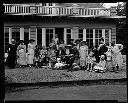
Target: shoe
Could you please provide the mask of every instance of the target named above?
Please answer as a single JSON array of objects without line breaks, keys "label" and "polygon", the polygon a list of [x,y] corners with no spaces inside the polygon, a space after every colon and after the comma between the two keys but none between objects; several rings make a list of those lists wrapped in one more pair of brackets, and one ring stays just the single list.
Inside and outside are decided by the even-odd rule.
[{"label": "shoe", "polygon": [[119,71],[115,71],[115,73],[119,73]]}]

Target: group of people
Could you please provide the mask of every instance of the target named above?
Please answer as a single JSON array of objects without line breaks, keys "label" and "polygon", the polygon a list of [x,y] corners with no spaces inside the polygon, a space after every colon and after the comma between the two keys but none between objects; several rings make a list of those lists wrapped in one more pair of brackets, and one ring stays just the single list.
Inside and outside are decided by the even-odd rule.
[{"label": "group of people", "polygon": [[18,48],[15,44],[16,43],[14,39],[12,39],[12,44],[9,45],[7,61],[6,59],[6,65],[10,68],[15,68],[16,64],[17,64],[21,67],[28,65],[30,67],[34,66],[38,68],[44,66],[48,66],[51,68],[58,69],[67,68],[68,70],[81,69],[87,70],[90,71],[101,71],[103,72],[107,70],[112,71],[116,71],[117,73],[119,69],[122,68],[123,60],[121,53],[122,48],[123,50],[123,45],[119,44],[115,44],[113,41],[111,44],[111,46],[107,46],[104,42],[104,39],[102,38],[100,39],[100,43],[98,47],[94,46],[91,48],[90,49],[87,45],[87,42],[85,41],[76,40],[75,43],[73,39],[71,39],[70,43],[66,45],[64,42],[64,40],[59,40],[56,34],[55,38],[53,38],[51,42],[47,48],[45,46],[35,45],[34,40],[32,39],[30,39],[29,43],[27,46],[25,45],[23,40],[21,40],[19,46],[18,44]]}]

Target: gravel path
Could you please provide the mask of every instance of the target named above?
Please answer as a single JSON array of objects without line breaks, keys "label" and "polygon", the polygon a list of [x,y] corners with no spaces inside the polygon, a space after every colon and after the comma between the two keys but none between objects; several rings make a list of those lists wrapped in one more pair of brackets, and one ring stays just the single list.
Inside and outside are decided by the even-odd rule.
[{"label": "gravel path", "polygon": [[37,69],[33,68],[26,68],[28,67],[24,68],[9,69],[5,69],[5,81],[7,81],[9,83],[30,83],[47,82],[51,82],[62,81],[66,81],[83,80],[106,79],[117,79],[126,78],[126,69],[123,69],[118,73],[111,72],[101,73],[90,72],[81,70],[79,71],[67,72],[67,70],[56,70],[41,68]]}]

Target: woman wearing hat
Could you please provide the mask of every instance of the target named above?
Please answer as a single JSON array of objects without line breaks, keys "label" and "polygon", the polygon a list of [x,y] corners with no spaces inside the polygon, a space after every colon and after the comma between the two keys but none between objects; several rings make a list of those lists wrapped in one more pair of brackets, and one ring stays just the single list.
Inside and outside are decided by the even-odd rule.
[{"label": "woman wearing hat", "polygon": [[121,52],[122,48],[123,50],[123,45],[121,44],[115,44],[113,41],[112,44],[112,62],[113,70],[112,71],[118,72],[120,68],[121,69],[122,68],[123,60],[123,59]]},{"label": "woman wearing hat", "polygon": [[53,38],[52,41],[49,46],[50,47],[49,54],[49,62],[51,63],[49,63],[52,68],[53,68],[56,62],[56,51],[57,49],[56,44]]},{"label": "woman wearing hat", "polygon": [[14,69],[16,64],[16,52],[17,48],[15,39],[11,39],[13,40],[11,42],[13,43],[9,44],[8,49],[8,56],[6,61],[6,65],[11,69]]},{"label": "woman wearing hat", "polygon": [[34,40],[32,39],[29,40],[28,49],[27,48],[28,52],[28,64],[30,68],[33,64],[34,62],[34,57],[35,51],[34,53],[35,47]]},{"label": "woman wearing hat", "polygon": [[24,45],[24,41],[22,40],[20,40],[20,44],[17,48],[17,55],[18,57],[17,62],[20,66],[21,67],[26,65],[26,45]]},{"label": "woman wearing hat", "polygon": [[88,52],[88,46],[86,45],[86,41],[82,41],[81,44],[80,51],[79,49],[80,62],[80,66],[83,68],[85,68],[87,64],[87,60]]}]

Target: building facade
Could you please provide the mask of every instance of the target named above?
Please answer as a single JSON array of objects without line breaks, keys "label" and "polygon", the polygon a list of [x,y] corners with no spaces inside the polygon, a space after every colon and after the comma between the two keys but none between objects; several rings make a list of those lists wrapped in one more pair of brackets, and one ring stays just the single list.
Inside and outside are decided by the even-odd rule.
[{"label": "building facade", "polygon": [[112,17],[116,16],[116,8],[113,7],[109,9],[107,9],[101,6],[100,3],[76,3],[78,4],[70,3],[46,3],[44,4],[41,3],[37,4],[4,4],[5,9],[4,16],[4,38],[5,54],[7,51],[7,47],[9,43],[11,43],[12,38],[16,39],[17,43],[20,40],[24,40],[26,45],[28,43],[29,39],[34,39],[36,43],[35,44],[48,46],[55,34],[58,34],[59,39],[63,39],[64,40],[66,44],[71,40],[69,39],[79,39],[87,41],[89,47],[92,47],[93,45],[97,45],[99,44],[99,40],[102,36],[104,38],[105,42],[110,44],[111,41],[116,41],[116,20]]}]

